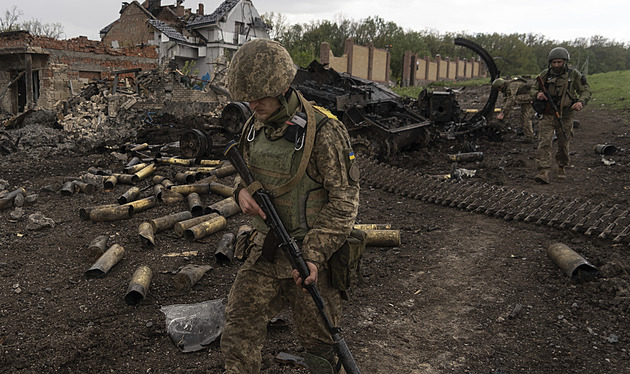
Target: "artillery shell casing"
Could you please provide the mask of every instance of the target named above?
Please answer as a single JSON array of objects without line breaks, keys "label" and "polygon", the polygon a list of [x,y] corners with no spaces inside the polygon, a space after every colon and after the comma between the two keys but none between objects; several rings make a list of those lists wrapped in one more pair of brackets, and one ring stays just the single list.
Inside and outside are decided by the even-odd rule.
[{"label": "artillery shell casing", "polygon": [[91,261],[95,261],[106,251],[107,247],[107,242],[109,239],[109,235],[100,235],[92,240],[89,245],[86,252],[87,258]]},{"label": "artillery shell casing", "polygon": [[219,166],[223,164],[223,161],[221,160],[209,160],[203,159],[199,161],[199,165],[206,166]]},{"label": "artillery shell casing", "polygon": [[135,184],[139,179],[137,175],[133,174],[119,174],[118,176],[117,174],[117,179],[118,183],[125,184]]},{"label": "artillery shell casing", "polygon": [[178,202],[184,201],[184,197],[182,194],[174,192],[170,190],[165,188],[162,192],[160,196],[160,201],[166,205],[171,204],[180,203]]},{"label": "artillery shell casing", "polygon": [[214,167],[196,167],[192,170],[199,173],[207,174],[210,174],[214,172],[214,171],[219,168],[216,166],[212,166]]},{"label": "artillery shell casing", "polygon": [[2,198],[0,200],[0,209],[7,209],[12,207],[15,197],[20,194],[24,196],[26,195],[26,190],[23,188],[19,188],[17,189],[12,191]]},{"label": "artillery shell casing", "polygon": [[199,216],[203,215],[204,207],[203,209],[201,198],[198,193],[194,192],[193,192],[187,195],[187,197],[189,208],[193,216]]},{"label": "artillery shell casing", "polygon": [[172,181],[168,179],[164,179],[161,183],[166,189],[170,189],[173,185],[175,185]]},{"label": "artillery shell casing", "polygon": [[154,196],[150,196],[145,198],[137,200],[121,205],[122,206],[131,206],[133,207],[133,211],[134,213],[139,212],[141,212],[151,208],[157,206],[158,204],[157,198]]},{"label": "artillery shell casing", "polygon": [[228,218],[232,216],[241,212],[241,209],[232,196],[227,198],[222,200],[216,203],[206,207],[204,211],[206,214],[213,213],[217,213],[224,217]]},{"label": "artillery shell casing", "polygon": [[117,199],[120,205],[125,204],[136,200],[139,196],[141,191],[139,187],[133,187],[130,188]]},{"label": "artillery shell casing", "polygon": [[89,210],[89,220],[93,222],[110,221],[114,221],[126,219],[130,218],[133,216],[135,209],[132,205],[125,204],[111,207],[105,207],[93,209]]},{"label": "artillery shell casing", "polygon": [[93,167],[89,167],[87,171],[89,173],[101,176],[108,176],[112,174],[110,170],[103,170],[99,168]]},{"label": "artillery shell casing", "polygon": [[190,166],[194,163],[194,159],[182,159],[174,157],[163,157],[158,159],[159,164],[160,163],[173,165],[177,165]]},{"label": "artillery shell casing", "polygon": [[149,148],[149,144],[147,143],[141,143],[143,144],[139,144],[130,149],[131,152],[136,152],[148,149]]},{"label": "artillery shell casing", "polygon": [[199,180],[194,184],[211,183],[219,181],[216,175],[211,175],[203,178]]},{"label": "artillery shell casing", "polygon": [[173,192],[179,193],[183,195],[187,195],[191,193],[203,194],[207,194],[209,191],[209,184],[203,183],[193,183],[195,184],[174,185],[169,189]]},{"label": "artillery shell casing", "polygon": [[76,180],[72,182],[74,184],[75,188],[84,193],[89,195],[93,194],[96,190],[96,186],[95,185],[91,183],[87,183],[79,180]]},{"label": "artillery shell casing", "polygon": [[401,244],[400,235],[400,230],[363,230],[367,234],[366,241],[366,246],[389,247],[396,247]]},{"label": "artillery shell casing", "polygon": [[118,179],[116,175],[110,175],[104,180],[103,185],[104,190],[109,191],[113,190],[116,184],[118,183]]},{"label": "artillery shell casing", "polygon": [[134,306],[140,303],[145,297],[150,285],[152,278],[152,272],[150,268],[145,265],[140,265],[135,271],[130,282],[124,299],[127,305]]},{"label": "artillery shell casing", "polygon": [[552,243],[547,249],[547,254],[551,259],[568,277],[576,279],[587,280],[597,275],[598,270],[585,259],[577,253],[564,244],[562,243]]},{"label": "artillery shell casing", "polygon": [[233,196],[234,188],[231,187],[220,183],[214,182],[210,182],[209,185],[210,192],[211,192],[220,196],[227,197],[231,197]]},{"label": "artillery shell casing", "polygon": [[134,174],[144,168],[149,164],[145,163],[137,163],[130,166],[128,166],[124,169],[126,173],[130,174]]},{"label": "artillery shell casing", "polygon": [[183,172],[178,172],[175,177],[175,181],[178,183],[183,184],[190,184],[194,183],[197,179],[197,172],[189,171],[185,171]]},{"label": "artillery shell casing", "polygon": [[163,185],[159,184],[155,184],[153,187],[153,195],[157,198],[159,202],[162,202],[162,193],[164,189],[165,189]]},{"label": "artillery shell casing", "polygon": [[153,226],[148,222],[142,222],[138,228],[138,235],[143,244],[143,246],[149,248],[153,248],[155,245]]},{"label": "artillery shell casing", "polygon": [[233,165],[229,164],[231,163],[226,163],[219,168],[214,171],[213,174],[220,178],[226,177],[231,175],[236,174],[236,170]]},{"label": "artillery shell casing", "polygon": [[153,173],[154,173],[156,168],[154,163],[152,163],[138,171],[133,174],[138,177],[137,181],[139,181],[143,180]]},{"label": "artillery shell casing", "polygon": [[227,222],[224,216],[219,216],[207,221],[202,222],[185,230],[184,235],[185,239],[192,241],[198,240],[212,234],[217,232],[223,229],[227,226]]},{"label": "artillery shell casing", "polygon": [[73,181],[68,181],[64,182],[61,189],[60,190],[61,195],[66,196],[71,196],[75,193],[77,188]]},{"label": "artillery shell casing", "polygon": [[208,265],[200,265],[188,264],[181,269],[173,278],[173,283],[176,288],[180,290],[185,290],[189,289],[196,283],[201,279],[206,272],[212,269],[212,267]]},{"label": "artillery shell casing", "polygon": [[160,184],[167,178],[161,175],[154,175],[152,179],[152,182],[155,184]]},{"label": "artillery shell casing", "polygon": [[211,220],[219,216],[217,213],[213,213],[205,215],[198,217],[192,218],[178,222],[177,222],[172,226],[176,234],[181,237],[184,236],[184,233],[187,229],[205,221]]},{"label": "artillery shell casing", "polygon": [[112,208],[120,206],[120,204],[106,204],[108,205],[92,206],[93,207],[80,208],[79,212],[80,218],[84,221],[90,220],[89,216],[91,211],[94,210],[105,208]]},{"label": "artillery shell casing", "polygon": [[234,255],[234,251],[235,235],[232,233],[225,233],[221,239],[218,244],[215,252],[215,256],[217,263],[222,264],[230,264]]},{"label": "artillery shell casing", "polygon": [[149,221],[152,226],[154,234],[165,230],[170,229],[178,222],[186,220],[192,218],[192,214],[189,210],[180,212],[157,218]]},{"label": "artillery shell casing", "polygon": [[479,161],[483,160],[483,152],[470,152],[468,153],[449,154],[448,156],[449,160],[455,162],[466,162]]},{"label": "artillery shell casing", "polygon": [[131,159],[131,160],[130,159],[126,165],[126,168],[129,168],[142,163],[139,157],[136,156]]},{"label": "artillery shell casing", "polygon": [[123,247],[118,244],[113,244],[106,252],[101,255],[97,261],[93,264],[91,268],[86,271],[86,276],[94,278],[103,276],[116,264],[121,260],[123,256],[125,251]]},{"label": "artillery shell casing", "polygon": [[387,230],[391,229],[391,224],[356,224],[353,226],[355,229],[362,230]]}]

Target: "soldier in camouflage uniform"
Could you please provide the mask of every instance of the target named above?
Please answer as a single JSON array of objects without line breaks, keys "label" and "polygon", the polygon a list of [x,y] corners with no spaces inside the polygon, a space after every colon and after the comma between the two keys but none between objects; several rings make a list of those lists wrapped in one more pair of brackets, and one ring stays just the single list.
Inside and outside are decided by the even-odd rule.
[{"label": "soldier in camouflage uniform", "polygon": [[498,120],[508,119],[516,106],[520,107],[519,118],[525,138],[525,142],[532,144],[535,140],[532,123],[532,118],[534,115],[534,111],[531,105],[531,96],[530,98],[531,83],[520,77],[518,77],[508,81],[498,77],[492,84],[492,87],[503,93],[505,98],[501,111],[497,116]]},{"label": "soldier in camouflage uniform", "polygon": [[551,106],[547,103],[543,112],[543,118],[539,123],[539,137],[538,148],[536,156],[537,172],[535,179],[538,183],[550,184],[549,173],[551,168],[553,136],[555,131],[558,142],[558,149],[555,157],[558,168],[557,173],[558,179],[566,179],[566,168],[569,164],[569,144],[573,136],[573,119],[574,111],[580,111],[591,98],[591,92],[585,76],[575,69],[568,67],[569,53],[565,48],[557,47],[550,51],[548,58],[548,67],[539,74],[550,97],[546,97],[541,86],[537,83],[533,85],[530,93],[531,97],[540,101],[549,99],[553,101],[559,113],[561,125],[558,121]]},{"label": "soldier in camouflage uniform", "polygon": [[[353,226],[358,209],[359,195],[359,174],[350,145],[350,139],[344,125],[324,109],[315,107],[289,86],[297,72],[289,54],[279,43],[264,39],[257,39],[246,43],[234,54],[228,73],[228,87],[233,99],[248,102],[254,114],[245,124],[239,147],[253,175],[273,197],[273,202],[290,235],[297,240],[311,273],[305,284],[316,283],[325,302],[326,312],[336,326],[341,316],[341,291],[332,287],[327,262],[331,256],[345,241]],[[226,323],[221,342],[227,373],[258,373],[261,365],[261,350],[265,340],[268,322],[288,303],[299,340],[306,350],[305,359],[311,373],[333,373],[335,361],[331,336],[311,297],[300,285],[302,281],[282,252],[275,253],[276,246],[264,222],[264,214],[253,198],[249,189],[237,182],[235,196],[243,212],[252,216],[253,231],[245,245],[238,248],[246,259],[238,273],[229,294],[226,309]]]}]

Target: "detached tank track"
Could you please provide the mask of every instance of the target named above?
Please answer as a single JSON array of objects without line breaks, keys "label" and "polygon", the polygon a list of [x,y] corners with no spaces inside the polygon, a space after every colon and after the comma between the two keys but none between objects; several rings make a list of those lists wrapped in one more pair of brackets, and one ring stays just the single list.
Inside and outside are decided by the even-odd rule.
[{"label": "detached tank track", "polygon": [[590,199],[569,199],[556,195],[550,196],[511,189],[480,182],[456,181],[417,173],[376,161],[374,158],[360,158],[359,165],[361,169],[361,183],[388,192],[430,203],[460,209],[510,221],[520,221],[540,225],[545,225],[558,229],[568,230],[591,237],[610,240],[614,243],[630,244],[630,208],[618,205],[608,206]]}]

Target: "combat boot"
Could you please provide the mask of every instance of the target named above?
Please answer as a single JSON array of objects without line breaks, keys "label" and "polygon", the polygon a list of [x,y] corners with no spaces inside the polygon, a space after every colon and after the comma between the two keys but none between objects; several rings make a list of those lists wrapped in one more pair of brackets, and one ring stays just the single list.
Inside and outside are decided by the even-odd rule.
[{"label": "combat boot", "polygon": [[557,175],[558,179],[565,180],[566,178],[566,171],[564,166],[559,166],[558,169]]},{"label": "combat boot", "polygon": [[534,178],[536,182],[538,182],[544,184],[549,184],[550,182],[548,169],[540,169]]}]

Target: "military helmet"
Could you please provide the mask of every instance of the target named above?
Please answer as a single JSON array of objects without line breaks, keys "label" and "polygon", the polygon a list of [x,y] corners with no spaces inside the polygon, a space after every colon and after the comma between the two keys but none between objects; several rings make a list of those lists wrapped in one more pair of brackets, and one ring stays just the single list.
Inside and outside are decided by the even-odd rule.
[{"label": "military helmet", "polygon": [[555,59],[559,59],[570,60],[570,56],[568,51],[565,48],[561,47],[555,47],[549,52],[548,59],[549,62]]},{"label": "military helmet", "polygon": [[266,97],[276,97],[284,93],[294,79],[297,69],[288,52],[280,43],[266,39],[255,39],[247,42],[237,50],[231,61],[227,77],[227,84],[232,100],[250,102]]},{"label": "military helmet", "polygon": [[505,80],[501,78],[497,78],[492,82],[492,86],[490,86],[494,89],[500,90],[501,86],[503,86],[506,82]]}]

